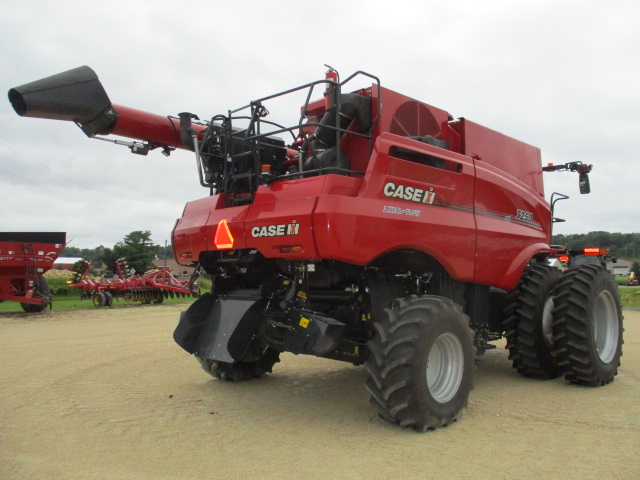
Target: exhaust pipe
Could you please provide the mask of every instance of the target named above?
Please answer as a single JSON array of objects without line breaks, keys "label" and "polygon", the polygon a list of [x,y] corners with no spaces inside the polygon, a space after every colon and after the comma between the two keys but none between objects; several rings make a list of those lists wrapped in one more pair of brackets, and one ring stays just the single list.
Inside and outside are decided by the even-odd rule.
[{"label": "exhaust pipe", "polygon": [[110,100],[95,72],[89,66],[82,66],[77,68],[44,78],[9,90],[8,95],[10,103],[18,115],[26,117],[71,121],[76,122],[87,136],[92,137],[97,134],[106,134],[111,133],[119,116],[113,108]]}]

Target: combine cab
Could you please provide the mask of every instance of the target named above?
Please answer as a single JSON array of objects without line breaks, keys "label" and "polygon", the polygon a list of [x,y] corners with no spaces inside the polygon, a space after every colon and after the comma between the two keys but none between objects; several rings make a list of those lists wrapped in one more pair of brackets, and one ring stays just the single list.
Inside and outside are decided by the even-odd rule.
[{"label": "combine cab", "polygon": [[[195,152],[198,179],[209,195],[188,203],[173,232],[174,257],[184,265],[199,267],[213,277],[213,289],[182,314],[173,339],[215,377],[240,382],[270,373],[281,352],[312,355],[366,366],[371,403],[383,419],[422,432],[455,422],[469,399],[476,360],[505,336],[513,366],[524,376],[549,379],[563,374],[571,382],[596,386],[612,381],[618,369],[622,342],[622,315],[617,293],[604,269],[596,265],[582,265],[563,272],[548,266],[553,208],[544,198],[543,171],[565,170],[578,172],[581,192],[588,193],[591,166],[577,162],[543,168],[539,149],[468,120],[383,87],[377,77],[360,71],[341,81],[333,68],[320,80],[259,99],[202,122],[189,111],[170,118],[112,104],[94,72],[86,66],[9,90],[9,98],[18,115],[74,121],[87,136],[120,135],[135,141],[115,140],[142,154],[158,148],[168,155],[175,147]],[[296,94],[301,110],[289,113],[290,123],[277,107]]]},{"label": "combine cab", "polygon": [[66,244],[66,233],[52,232],[0,232],[0,302],[7,301],[13,301],[20,302],[22,309],[28,313],[40,312],[52,304],[52,298],[47,281],[43,276],[52,267],[55,260]]}]

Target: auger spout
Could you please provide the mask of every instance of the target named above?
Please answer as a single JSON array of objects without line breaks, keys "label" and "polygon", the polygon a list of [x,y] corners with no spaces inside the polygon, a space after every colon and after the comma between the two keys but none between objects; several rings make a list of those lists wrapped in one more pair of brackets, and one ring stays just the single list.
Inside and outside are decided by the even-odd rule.
[{"label": "auger spout", "polygon": [[[10,89],[8,93],[9,101],[18,115],[25,117],[70,121],[76,123],[88,137],[111,134],[145,141],[156,146],[194,150],[184,144],[180,135],[180,122],[178,118],[159,115],[114,104],[110,100],[96,73],[87,65],[70,70]],[[205,127],[201,125],[194,125],[195,131],[202,131]]]}]

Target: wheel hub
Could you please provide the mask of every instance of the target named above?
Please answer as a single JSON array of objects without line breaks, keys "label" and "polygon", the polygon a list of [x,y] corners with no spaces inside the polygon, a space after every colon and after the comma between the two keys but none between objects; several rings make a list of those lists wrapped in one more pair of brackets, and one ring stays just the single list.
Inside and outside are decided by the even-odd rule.
[{"label": "wheel hub", "polygon": [[429,353],[426,374],[428,388],[433,399],[440,403],[446,403],[454,397],[458,390],[462,381],[464,365],[464,356],[462,346],[458,338],[450,331],[439,336],[434,342]]},{"label": "wheel hub", "polygon": [[603,363],[609,363],[615,356],[617,350],[619,334],[618,314],[615,301],[610,292],[605,290],[601,292],[597,299],[594,314],[594,327],[593,331],[595,344],[598,355]]},{"label": "wheel hub", "polygon": [[551,348],[553,345],[553,331],[552,327],[553,317],[552,312],[555,305],[554,298],[553,296],[549,296],[546,300],[543,308],[542,321],[542,327],[543,339],[544,343],[547,348]]}]

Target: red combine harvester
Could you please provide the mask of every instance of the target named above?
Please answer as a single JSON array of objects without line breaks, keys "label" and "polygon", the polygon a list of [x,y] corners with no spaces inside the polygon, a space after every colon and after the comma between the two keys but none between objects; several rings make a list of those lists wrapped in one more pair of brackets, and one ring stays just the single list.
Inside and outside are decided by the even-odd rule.
[{"label": "red combine harvester", "polygon": [[94,306],[111,306],[115,297],[128,302],[135,302],[139,301],[143,304],[162,303],[165,298],[199,296],[200,292],[198,284],[193,284],[188,280],[180,281],[173,277],[170,268],[159,268],[141,275],[132,275],[125,259],[120,257],[115,263],[118,280],[97,281],[88,279],[88,275],[93,262],[87,259],[83,259],[74,265],[74,276],[68,286],[81,290],[81,295],[83,299],[91,298]]},{"label": "red combine harvester", "polygon": [[51,269],[55,260],[66,244],[66,233],[54,232],[0,232],[0,302],[7,301],[15,301],[20,303],[24,311],[30,313],[43,311],[46,307],[51,305],[52,299],[47,281],[42,275]]},{"label": "red combine harvester", "polygon": [[[173,338],[214,377],[238,382],[270,373],[281,352],[313,355],[366,366],[371,402],[383,419],[422,432],[452,423],[468,403],[476,360],[504,336],[514,368],[523,375],[540,379],[561,376],[574,383],[599,387],[612,381],[620,364],[623,327],[617,287],[599,265],[580,265],[563,273],[548,264],[554,203],[565,195],[544,199],[543,171],[567,170],[579,173],[580,193],[588,193],[591,166],[576,162],[542,168],[539,149],[463,118],[382,87],[377,77],[359,71],[342,81],[332,68],[323,79],[262,98],[203,122],[188,111],[169,118],[112,104],[96,74],[85,66],[9,90],[9,99],[20,116],[74,121],[87,136],[120,135],[135,141],[114,140],[140,155],[158,147],[166,154],[177,148],[194,151],[199,181],[209,195],[187,204],[173,231],[174,256],[181,264],[198,267],[213,276],[213,288],[182,314]],[[277,108],[294,102],[301,106],[291,122],[283,122]]]}]

